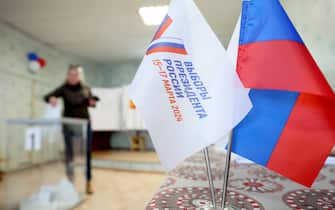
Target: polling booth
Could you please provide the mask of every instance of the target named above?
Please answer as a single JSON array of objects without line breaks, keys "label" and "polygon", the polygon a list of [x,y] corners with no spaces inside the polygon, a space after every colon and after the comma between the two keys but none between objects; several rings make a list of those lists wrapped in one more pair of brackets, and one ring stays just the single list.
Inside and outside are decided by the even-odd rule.
[{"label": "polling booth", "polygon": [[[134,103],[128,95],[128,86],[122,86],[124,87],[108,88],[92,88],[92,92],[101,99],[95,108],[90,108],[90,113],[92,122],[93,136],[93,150],[100,150],[111,149],[113,144],[113,140],[120,142],[121,141],[120,145],[129,145],[126,149],[136,149],[145,150],[146,144],[144,137],[141,134],[146,131],[142,120],[138,112]],[[113,137],[117,138],[119,133],[130,134],[124,139],[114,139]]]},{"label": "polling booth", "polygon": [[[66,118],[61,118],[26,119],[7,119],[7,129],[5,167],[5,174],[0,184],[0,209],[5,210],[63,210],[72,209],[85,200],[85,188],[86,180],[85,176],[86,158],[86,140],[87,120]],[[70,125],[74,126],[78,129],[71,145],[65,145],[62,133],[62,127]]]},{"label": "polling booth", "polygon": [[121,130],[121,104],[122,88],[92,88],[93,94],[97,96],[101,99],[97,105],[89,110],[92,122],[93,138],[92,150],[105,150],[110,149],[110,141],[112,132]]}]

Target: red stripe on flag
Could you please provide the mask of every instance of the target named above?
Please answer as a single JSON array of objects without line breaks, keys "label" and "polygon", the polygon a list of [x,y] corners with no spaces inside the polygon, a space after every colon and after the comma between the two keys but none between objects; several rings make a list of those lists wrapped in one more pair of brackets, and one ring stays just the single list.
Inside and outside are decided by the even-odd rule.
[{"label": "red stripe on flag", "polygon": [[164,23],[159,29],[155,35],[154,40],[155,40],[159,39],[162,35],[167,29],[171,24],[173,21],[169,16],[166,21]]},{"label": "red stripe on flag", "polygon": [[284,90],[329,96],[334,94],[332,90],[305,45],[292,41],[284,40],[282,41],[270,41],[258,42],[242,45],[239,48],[239,54],[237,66],[238,73],[244,85],[249,88],[264,89]]},{"label": "red stripe on flag", "polygon": [[153,48],[148,51],[147,51],[146,55],[149,55],[154,53],[165,52],[174,53],[186,55],[187,53],[185,49],[176,48],[172,47],[156,47],[158,48]]},{"label": "red stripe on flag", "polygon": [[268,162],[267,167],[293,180],[306,186],[311,186],[317,176],[330,152],[335,143],[335,99],[306,94],[300,94],[300,95],[284,129],[282,134]]}]

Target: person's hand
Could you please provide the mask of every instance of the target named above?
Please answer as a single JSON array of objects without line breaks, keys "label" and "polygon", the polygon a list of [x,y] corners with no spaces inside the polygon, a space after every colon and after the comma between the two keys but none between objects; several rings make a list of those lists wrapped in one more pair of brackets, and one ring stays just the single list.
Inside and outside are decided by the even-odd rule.
[{"label": "person's hand", "polygon": [[90,98],[89,101],[89,106],[93,107],[97,106],[96,105],[97,100],[93,98]]},{"label": "person's hand", "polygon": [[58,99],[55,97],[53,96],[49,98],[49,104],[52,106],[56,106],[58,102]]}]

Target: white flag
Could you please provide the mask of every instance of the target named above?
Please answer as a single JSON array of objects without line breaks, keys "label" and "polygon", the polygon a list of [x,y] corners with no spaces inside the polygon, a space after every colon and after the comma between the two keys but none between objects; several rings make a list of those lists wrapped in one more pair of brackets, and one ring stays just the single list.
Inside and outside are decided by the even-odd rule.
[{"label": "white flag", "polygon": [[251,108],[251,103],[248,96],[248,92],[243,87],[225,50],[215,35],[192,0],[172,0],[167,15],[158,29],[151,43],[130,87],[129,94],[134,101],[152,138],[156,150],[164,168],[168,170],[172,169],[180,162],[189,156],[207,146],[223,138],[234,127],[240,122]]},{"label": "white flag", "polygon": [[[240,33],[240,18],[242,17],[239,17],[236,25],[231,38],[228,46],[227,51],[228,56],[232,62],[233,66],[233,69],[236,71],[237,60],[238,54],[239,41]],[[220,150],[226,150],[227,143],[232,136],[232,132],[230,132],[229,135],[227,135],[221,140],[215,144],[215,147]],[[242,97],[242,104],[244,103],[244,99]],[[251,89],[248,89],[248,93],[249,91]]]}]

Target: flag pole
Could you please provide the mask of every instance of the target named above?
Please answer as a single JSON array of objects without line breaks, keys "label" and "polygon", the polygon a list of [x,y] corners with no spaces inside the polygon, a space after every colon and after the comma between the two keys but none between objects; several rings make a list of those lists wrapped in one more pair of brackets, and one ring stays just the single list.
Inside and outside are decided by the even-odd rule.
[{"label": "flag pole", "polygon": [[227,201],[228,188],[228,184],[230,168],[231,157],[232,145],[232,136],[230,136],[227,147],[226,164],[225,162],[224,177],[223,182],[222,197],[221,208],[224,209],[225,209],[225,204]]},{"label": "flag pole", "polygon": [[213,181],[212,172],[211,164],[209,156],[208,147],[207,147],[203,149],[204,157],[205,157],[205,161],[207,172],[207,177],[208,177],[210,193],[211,197],[212,207],[216,208],[216,207],[215,190]]}]

